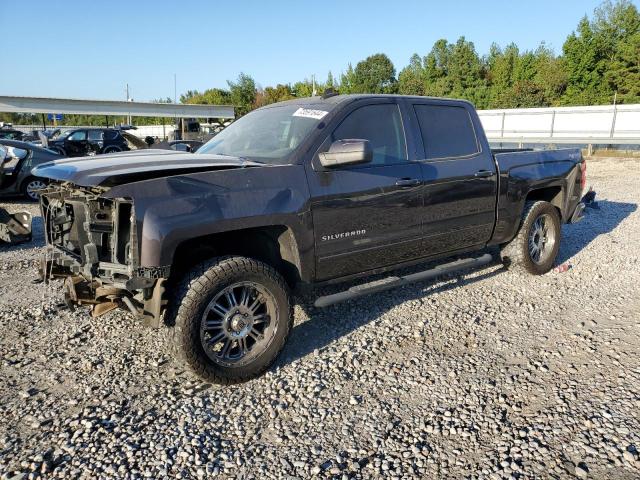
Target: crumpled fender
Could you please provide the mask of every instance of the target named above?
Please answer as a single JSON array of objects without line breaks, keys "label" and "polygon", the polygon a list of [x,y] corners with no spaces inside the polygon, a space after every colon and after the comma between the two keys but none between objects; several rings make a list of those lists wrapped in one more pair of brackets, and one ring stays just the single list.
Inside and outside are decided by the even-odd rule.
[{"label": "crumpled fender", "polygon": [[304,168],[298,164],[266,167],[234,169],[196,173],[148,180],[114,187],[103,195],[109,198],[129,198],[133,200],[138,238],[140,267],[154,267],[171,265],[174,253],[182,242],[211,234],[264,226],[283,225],[291,230],[300,249],[313,252],[313,238],[309,208],[309,194]]}]

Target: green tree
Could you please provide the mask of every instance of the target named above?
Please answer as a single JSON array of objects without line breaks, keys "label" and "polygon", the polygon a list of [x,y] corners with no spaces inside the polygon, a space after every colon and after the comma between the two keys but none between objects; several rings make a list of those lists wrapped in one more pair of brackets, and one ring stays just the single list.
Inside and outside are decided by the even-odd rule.
[{"label": "green tree", "polygon": [[338,85],[336,84],[335,80],[331,71],[329,71],[327,77],[327,79],[325,83],[325,88],[328,89],[337,89]]},{"label": "green tree", "polygon": [[354,73],[354,93],[393,93],[397,91],[395,75],[395,68],[389,58],[385,54],[379,53],[368,57],[357,64]]},{"label": "green tree", "polygon": [[180,103],[196,103],[196,102],[189,101],[193,99],[201,96],[201,93],[196,90],[189,90],[185,93],[180,95]]},{"label": "green tree", "polygon": [[576,31],[569,36],[563,47],[564,60],[568,74],[567,89],[561,101],[565,104],[605,104],[611,102],[616,91],[621,90],[620,101],[635,101],[636,97],[634,80],[637,84],[637,66],[640,53],[636,36],[640,31],[640,15],[637,8],[629,0],[619,0],[614,3],[608,0],[595,10],[592,22],[586,16],[581,20]]},{"label": "green tree", "polygon": [[252,77],[244,73],[240,73],[236,81],[227,81],[229,87],[231,104],[234,105],[236,112],[236,118],[244,115],[253,109],[256,98],[257,89],[255,82]]},{"label": "green tree", "polygon": [[263,95],[263,105],[265,105],[282,101],[289,100],[295,98],[293,94],[292,88],[288,85],[279,84],[274,87],[265,87]]},{"label": "green tree", "polygon": [[414,54],[410,59],[409,65],[404,68],[398,75],[398,91],[400,94],[411,95],[424,95],[425,89],[425,72],[422,64],[422,60],[418,54]]},{"label": "green tree", "polygon": [[436,41],[428,55],[424,59],[425,95],[441,97],[451,96],[452,92],[452,87],[449,75],[450,61],[452,45],[448,43],[446,39],[441,39]]},{"label": "green tree", "polygon": [[636,33],[623,43],[617,51],[608,71],[604,76],[609,85],[609,88],[618,94],[618,100],[622,103],[640,103],[640,33]]},{"label": "green tree", "polygon": [[340,85],[339,89],[340,93],[345,94],[356,93],[356,79],[355,72],[353,68],[351,63],[349,63],[346,72],[341,75]]}]

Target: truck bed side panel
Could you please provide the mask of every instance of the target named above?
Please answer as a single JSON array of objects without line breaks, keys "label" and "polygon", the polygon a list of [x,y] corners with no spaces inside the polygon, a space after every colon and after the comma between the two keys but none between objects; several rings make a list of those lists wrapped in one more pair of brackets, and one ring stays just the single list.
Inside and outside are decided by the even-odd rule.
[{"label": "truck bed side panel", "polygon": [[557,189],[560,195],[558,199],[561,215],[563,222],[568,221],[580,198],[580,164],[582,160],[580,149],[561,149],[561,150],[500,153],[495,155],[499,176],[499,185],[496,228],[490,244],[499,244],[511,240],[515,235],[520,224],[521,216],[527,196],[533,191],[542,189],[553,188]]}]

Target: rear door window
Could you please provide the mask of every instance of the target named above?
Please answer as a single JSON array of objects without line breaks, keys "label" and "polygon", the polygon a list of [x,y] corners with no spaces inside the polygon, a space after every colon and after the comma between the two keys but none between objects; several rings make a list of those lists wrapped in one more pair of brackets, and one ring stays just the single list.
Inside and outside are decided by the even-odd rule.
[{"label": "rear door window", "polygon": [[479,147],[472,121],[468,111],[463,107],[459,106],[416,104],[414,107],[419,124],[425,152],[426,159],[456,158],[474,155],[479,152]]},{"label": "rear door window", "polygon": [[91,141],[102,141],[103,139],[103,132],[99,130],[89,130],[88,133],[88,140]]}]

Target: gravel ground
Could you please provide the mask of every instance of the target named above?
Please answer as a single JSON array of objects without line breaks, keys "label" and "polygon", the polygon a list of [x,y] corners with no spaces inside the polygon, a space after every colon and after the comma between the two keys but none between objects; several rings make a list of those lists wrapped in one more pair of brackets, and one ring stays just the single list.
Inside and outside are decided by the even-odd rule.
[{"label": "gravel ground", "polygon": [[[589,182],[597,189],[601,210],[590,210],[582,223],[564,226],[560,260],[572,266],[567,272],[533,277],[505,271],[498,265],[428,284],[417,284],[321,310],[312,309],[310,297],[299,299],[292,338],[276,366],[260,379],[228,388],[203,384],[168,358],[162,332],[144,328],[119,311],[94,320],[83,311],[70,312],[56,307],[61,298],[61,283],[31,284],[42,243],[0,249],[0,478],[199,478],[217,475],[222,478],[524,478],[591,478],[636,479],[640,477],[640,367],[638,363],[640,324],[640,211],[640,160],[600,159],[588,163]],[[25,205],[10,201],[1,205],[15,211]],[[36,234],[41,233],[40,218],[36,218]]]}]

